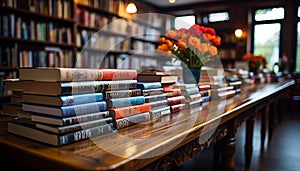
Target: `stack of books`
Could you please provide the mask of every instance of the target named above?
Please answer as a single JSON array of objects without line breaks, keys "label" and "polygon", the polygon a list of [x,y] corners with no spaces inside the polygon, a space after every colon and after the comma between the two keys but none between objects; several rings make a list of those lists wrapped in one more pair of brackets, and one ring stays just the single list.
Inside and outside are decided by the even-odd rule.
[{"label": "stack of books", "polygon": [[181,94],[185,97],[185,101],[186,105],[190,106],[201,106],[202,104],[202,100],[198,85],[199,84],[187,84],[181,83],[183,84],[174,84],[173,88],[177,89],[177,88],[181,90]]},{"label": "stack of books", "polygon": [[156,120],[166,115],[172,114],[171,113],[170,108],[168,105],[167,97],[167,93],[164,93],[163,88],[161,82],[138,82],[138,87],[142,92],[142,93],[145,98],[145,102],[150,104],[151,108],[150,114],[151,116],[151,120]]},{"label": "stack of books", "polygon": [[22,96],[23,92],[19,79],[15,78],[17,79],[6,79],[5,78],[4,83],[6,94],[8,96],[8,100],[7,102],[2,104],[2,112],[7,115],[12,116],[17,116],[22,113]]},{"label": "stack of books", "polygon": [[203,103],[207,102],[211,100],[211,86],[210,84],[204,85],[205,84],[201,85],[198,85],[199,91],[199,92],[201,95],[202,103]]},{"label": "stack of books", "polygon": [[137,80],[133,80],[136,81],[135,86],[128,89],[123,89],[121,88],[108,91],[105,91],[105,96],[109,112],[113,119],[115,124],[115,127],[117,130],[128,127],[132,125],[143,123],[149,121],[150,121],[150,114],[151,106],[149,103],[145,103],[145,98],[142,94],[142,90],[137,87]]},{"label": "stack of books", "polygon": [[113,119],[107,109],[108,105],[104,98],[104,91],[116,89],[128,89],[136,86],[137,81],[132,79],[136,79],[136,70],[93,69],[67,68],[22,68],[19,70],[20,78],[24,92],[22,98],[22,107],[23,111],[30,112],[30,118],[18,118],[8,122],[8,132],[15,134],[55,146],[61,146],[104,134],[115,132],[113,123]]}]

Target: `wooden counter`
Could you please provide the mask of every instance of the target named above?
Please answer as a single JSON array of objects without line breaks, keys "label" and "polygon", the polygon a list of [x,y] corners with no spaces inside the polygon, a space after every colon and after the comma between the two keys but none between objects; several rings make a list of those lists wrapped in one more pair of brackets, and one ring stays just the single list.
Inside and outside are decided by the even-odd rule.
[{"label": "wooden counter", "polygon": [[[215,158],[217,163],[220,163],[222,170],[234,170],[235,134],[238,127],[242,122],[246,121],[247,130],[246,145],[246,154],[247,166],[251,162],[253,128],[254,116],[260,112],[257,112],[263,108],[262,142],[264,139],[266,129],[265,120],[271,118],[268,131],[272,132],[273,119],[276,113],[271,113],[271,108],[280,98],[285,96],[294,83],[294,81],[285,81],[280,83],[249,85],[243,87],[241,93],[225,100],[213,100],[204,104],[201,109],[188,109],[164,118],[158,121],[141,124],[120,130],[115,133],[102,136],[60,147],[53,147],[7,133],[6,122],[10,117],[0,116],[0,156],[3,158],[8,158],[21,163],[29,165],[33,168],[41,170],[123,170],[167,170],[174,165],[180,165],[206,148],[218,142],[222,148],[218,148]],[[222,161],[218,159],[223,154]]]}]

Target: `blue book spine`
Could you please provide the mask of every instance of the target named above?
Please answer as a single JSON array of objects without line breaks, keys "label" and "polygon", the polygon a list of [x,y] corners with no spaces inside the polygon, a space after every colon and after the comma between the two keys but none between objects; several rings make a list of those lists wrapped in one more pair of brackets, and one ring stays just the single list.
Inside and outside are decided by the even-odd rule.
[{"label": "blue book spine", "polygon": [[103,94],[101,93],[91,93],[89,94],[82,94],[66,96],[60,96],[62,102],[62,106],[69,106],[81,104],[96,102],[102,101],[103,99]]},{"label": "blue book spine", "polygon": [[162,86],[161,82],[138,82],[137,84],[139,85],[137,85],[139,89],[148,89],[161,88]]},{"label": "blue book spine", "polygon": [[206,102],[210,101],[211,97],[209,96],[203,96],[205,97],[201,97],[202,101],[202,102]]},{"label": "blue book spine", "polygon": [[111,99],[107,100],[107,107],[110,108],[115,108],[129,106],[143,104],[145,103],[145,97],[143,96],[134,96],[136,97],[121,98]]},{"label": "blue book spine", "polygon": [[62,115],[62,117],[70,117],[72,116],[81,115],[85,114],[94,113],[106,110],[107,106],[106,102],[105,101],[101,101],[99,102],[89,103],[76,105],[72,106],[67,106],[61,107]]}]

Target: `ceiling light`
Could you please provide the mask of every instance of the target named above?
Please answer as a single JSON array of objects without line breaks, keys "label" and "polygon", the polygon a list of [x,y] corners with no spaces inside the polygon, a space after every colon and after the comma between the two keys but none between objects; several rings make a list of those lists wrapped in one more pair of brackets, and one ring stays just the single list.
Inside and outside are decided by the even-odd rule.
[{"label": "ceiling light", "polygon": [[175,3],[177,1],[175,0],[169,0],[169,3]]},{"label": "ceiling light", "polygon": [[136,13],[137,12],[137,8],[135,4],[131,2],[131,3],[128,4],[126,8],[126,12],[129,13]]},{"label": "ceiling light", "polygon": [[242,29],[236,29],[234,33],[236,34],[234,35],[238,38],[241,38],[243,34],[243,33]]}]

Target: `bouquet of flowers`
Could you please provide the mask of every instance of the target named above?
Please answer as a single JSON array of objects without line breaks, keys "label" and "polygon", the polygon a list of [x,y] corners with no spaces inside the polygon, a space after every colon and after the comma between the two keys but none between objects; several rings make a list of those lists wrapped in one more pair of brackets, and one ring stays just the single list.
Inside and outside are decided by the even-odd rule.
[{"label": "bouquet of flowers", "polygon": [[256,75],[258,71],[263,68],[267,68],[267,60],[265,56],[261,55],[255,55],[251,53],[249,53],[245,54],[242,58],[244,61],[248,61],[248,67],[250,72],[254,72]]},{"label": "bouquet of flowers", "polygon": [[182,28],[178,30],[169,30],[164,36],[160,38],[159,43],[157,50],[161,52],[166,52],[170,55],[174,55],[181,60],[182,64],[189,68],[201,68],[206,62],[210,60],[212,56],[217,56],[218,52],[217,46],[221,44],[221,40],[220,36],[218,36],[213,28],[206,27],[195,24],[188,29]]}]

